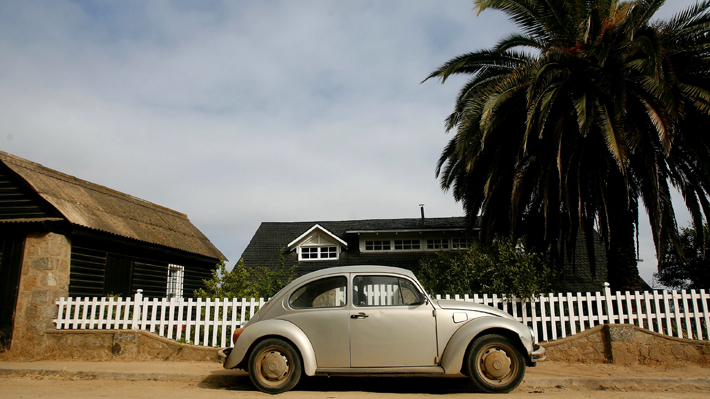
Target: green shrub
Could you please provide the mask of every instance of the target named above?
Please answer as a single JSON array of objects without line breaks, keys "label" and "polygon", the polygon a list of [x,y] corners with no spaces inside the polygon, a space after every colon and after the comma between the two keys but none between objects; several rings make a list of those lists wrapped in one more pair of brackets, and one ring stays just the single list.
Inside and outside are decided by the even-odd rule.
[{"label": "green shrub", "polygon": [[525,251],[522,246],[505,239],[496,239],[490,247],[479,247],[464,251],[440,252],[433,256],[420,260],[418,277],[427,291],[433,294],[502,294],[506,296],[529,299],[542,293],[549,293],[553,286],[554,274],[545,261],[542,255]]}]

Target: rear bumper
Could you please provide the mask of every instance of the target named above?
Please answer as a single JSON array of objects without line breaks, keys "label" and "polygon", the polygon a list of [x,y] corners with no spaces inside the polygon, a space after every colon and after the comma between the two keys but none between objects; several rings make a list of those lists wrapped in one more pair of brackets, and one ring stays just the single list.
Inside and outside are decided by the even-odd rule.
[{"label": "rear bumper", "polygon": [[223,348],[218,351],[218,356],[219,356],[223,359],[222,362],[224,364],[229,356],[233,349],[233,347],[228,347],[230,348]]}]

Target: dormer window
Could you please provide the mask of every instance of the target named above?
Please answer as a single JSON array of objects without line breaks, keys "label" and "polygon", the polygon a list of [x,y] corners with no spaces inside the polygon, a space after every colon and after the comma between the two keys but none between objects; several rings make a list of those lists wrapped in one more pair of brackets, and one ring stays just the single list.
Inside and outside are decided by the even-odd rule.
[{"label": "dormer window", "polygon": [[316,234],[298,246],[299,260],[317,260],[338,259],[339,255],[339,245],[331,239],[320,234]]},{"label": "dormer window", "polygon": [[299,261],[338,260],[340,255],[341,248],[348,248],[345,242],[319,225],[315,225],[305,233],[289,244],[289,249],[297,251]]}]

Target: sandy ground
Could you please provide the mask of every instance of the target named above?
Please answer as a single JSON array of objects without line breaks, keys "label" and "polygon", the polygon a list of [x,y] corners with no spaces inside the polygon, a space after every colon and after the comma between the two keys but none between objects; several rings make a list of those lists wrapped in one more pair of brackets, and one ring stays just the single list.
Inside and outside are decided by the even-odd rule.
[{"label": "sandy ground", "polygon": [[[523,398],[543,397],[576,399],[581,398],[710,398],[710,383],[697,384],[698,380],[710,380],[710,368],[695,366],[623,366],[600,364],[589,365],[546,362],[528,371],[525,382],[513,392],[504,396],[476,393],[466,377],[314,377],[304,379],[293,391],[282,394],[278,398],[382,398],[393,399],[406,398],[445,397],[460,398],[465,397],[486,398],[490,397]],[[190,398],[263,398],[271,396],[254,390],[246,374],[236,370],[228,385],[194,381],[121,380],[94,379],[87,376],[63,375],[45,376],[33,374],[0,376],[0,398],[53,398],[62,399],[105,398],[129,398],[136,399],[166,397],[173,399]],[[556,383],[569,378],[570,383]]]},{"label": "sandy ground", "polygon": [[527,369],[527,375],[537,377],[640,377],[701,378],[710,378],[710,367],[704,367],[694,364],[673,364],[652,366],[638,365],[591,364],[570,364],[562,362],[548,361],[544,361],[539,363],[536,367]]},{"label": "sandy ground", "polygon": [[[12,379],[0,379],[0,398],[45,398],[68,399],[103,398],[129,398],[133,399],[164,398],[178,399],[211,398],[264,398],[272,396],[260,392],[232,390],[209,387],[202,387],[197,384],[174,382],[146,381],[110,381],[106,380],[90,381],[85,380],[69,381],[50,379],[35,380],[14,378]],[[496,395],[467,392],[448,393],[444,392],[423,393],[363,391],[359,389],[332,391],[326,392],[300,387],[296,390],[278,395],[279,398],[312,398],[316,399],[353,398],[383,398],[387,399],[443,397],[442,393],[448,398],[504,398],[508,399],[529,398],[625,398],[640,399],[663,398],[702,398],[707,399],[710,395],[709,391],[668,390],[661,392],[650,392],[636,391],[628,392],[605,389],[576,391],[554,389],[536,390],[518,390],[506,395]],[[401,384],[395,383],[394,390],[401,389]]]}]

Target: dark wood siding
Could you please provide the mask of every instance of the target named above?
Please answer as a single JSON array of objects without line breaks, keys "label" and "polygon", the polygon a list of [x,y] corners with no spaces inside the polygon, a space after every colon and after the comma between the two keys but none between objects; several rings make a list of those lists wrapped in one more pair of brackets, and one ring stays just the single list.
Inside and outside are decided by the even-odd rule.
[{"label": "dark wood siding", "polygon": [[212,278],[212,271],[214,267],[210,269],[206,268],[202,268],[185,266],[184,284],[183,291],[183,296],[186,298],[190,298],[194,297],[194,291],[201,288],[205,288],[204,280],[208,280]]},{"label": "dark wood siding", "polygon": [[15,174],[0,161],[0,220],[19,219],[32,219],[54,217],[59,216],[45,202],[41,197],[35,193],[18,179]]},{"label": "dark wood siding", "polygon": [[108,295],[126,297],[134,294],[132,288],[133,266],[133,259],[124,256],[120,256],[113,254],[108,254],[106,262],[106,270],[104,278],[104,295]]},{"label": "dark wood siding", "polygon": [[106,267],[106,261],[107,253],[104,251],[100,251],[82,247],[76,245],[72,245],[71,256],[71,266],[69,290],[69,295],[73,297],[100,297],[104,295],[104,278]]},{"label": "dark wood siding", "polygon": [[134,293],[136,289],[142,289],[144,297],[166,297],[168,269],[168,263],[164,262],[146,259],[138,259],[134,262],[133,283]]},{"label": "dark wood siding", "polygon": [[190,298],[194,296],[194,291],[204,287],[203,280],[210,279],[214,265],[170,255],[160,255],[141,249],[84,238],[74,238],[72,242],[72,249],[69,296],[76,297],[99,297],[111,294],[119,294],[124,297],[134,295],[138,289],[143,289],[143,297],[162,298],[166,296],[169,263],[184,266],[183,297]]},{"label": "dark wood siding", "polygon": [[0,234],[0,352],[10,344],[13,325],[14,315],[17,299],[22,262],[24,245],[24,235],[4,235]]}]

